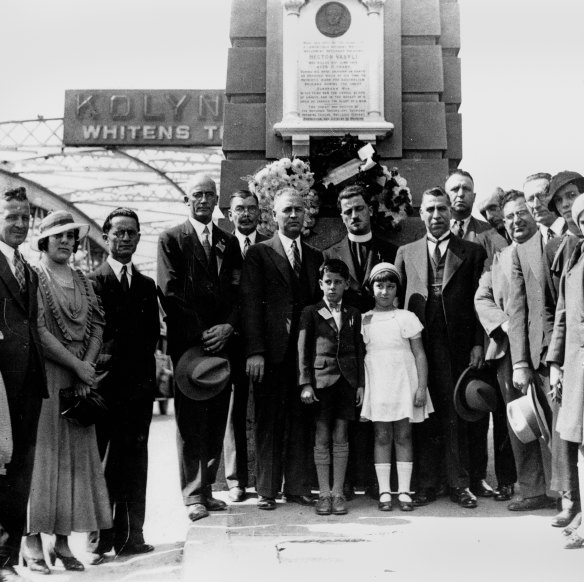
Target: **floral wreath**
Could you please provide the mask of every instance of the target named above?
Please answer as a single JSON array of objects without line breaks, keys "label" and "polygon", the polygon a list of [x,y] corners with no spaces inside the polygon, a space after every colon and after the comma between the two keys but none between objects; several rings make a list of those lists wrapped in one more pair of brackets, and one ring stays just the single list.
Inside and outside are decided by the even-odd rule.
[{"label": "floral wreath", "polygon": [[380,157],[373,146],[348,135],[343,138],[334,138],[321,142],[310,162],[297,158],[291,159],[287,157],[271,162],[254,174],[243,178],[248,182],[249,190],[258,197],[260,212],[259,230],[265,234],[273,234],[277,228],[273,216],[273,203],[276,192],[286,187],[293,188],[303,197],[306,209],[302,234],[308,236],[316,224],[317,217],[322,207],[328,208],[338,217],[336,206],[338,194],[346,186],[357,184],[363,186],[370,196],[375,213],[376,225],[383,230],[395,230],[407,216],[413,215],[412,197],[406,181],[395,167],[390,169],[379,163]]}]

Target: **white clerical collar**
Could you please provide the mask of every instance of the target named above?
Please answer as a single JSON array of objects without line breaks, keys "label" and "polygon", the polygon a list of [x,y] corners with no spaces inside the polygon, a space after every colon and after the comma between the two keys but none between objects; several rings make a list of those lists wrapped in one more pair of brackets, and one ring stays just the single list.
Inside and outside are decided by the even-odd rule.
[{"label": "white clerical collar", "polygon": [[207,228],[209,232],[209,243],[212,244],[212,237],[213,223],[211,222],[205,224],[201,222],[196,220],[189,215],[189,220],[195,231],[199,239],[202,240],[204,233],[204,229]]},{"label": "white clerical collar", "polygon": [[106,260],[114,272],[119,281],[121,277],[121,271],[124,265],[126,268],[127,276],[131,277],[133,273],[133,266],[131,261],[125,264],[120,262],[115,259],[110,255],[109,255]]},{"label": "white clerical collar", "polygon": [[370,241],[372,238],[372,233],[371,231],[365,234],[359,235],[348,233],[348,239],[353,242],[358,243],[364,243]]}]

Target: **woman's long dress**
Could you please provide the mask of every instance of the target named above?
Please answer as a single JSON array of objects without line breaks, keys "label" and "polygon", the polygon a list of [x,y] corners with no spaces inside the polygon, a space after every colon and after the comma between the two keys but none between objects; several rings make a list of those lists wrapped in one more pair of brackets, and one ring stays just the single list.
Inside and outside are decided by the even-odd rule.
[{"label": "woman's long dress", "polygon": [[[87,532],[112,527],[111,510],[104,476],[98,450],[94,426],[84,427],[75,425],[60,417],[59,389],[75,386],[77,376],[70,370],[47,358],[46,367],[49,398],[44,400],[39,421],[33,474],[29,502],[28,533],[41,533],[69,535],[72,531]],[[90,283],[80,272],[73,271],[74,288],[68,288],[58,284],[47,269],[39,267],[39,328],[44,327],[72,353],[81,359],[90,345],[95,342],[101,345],[104,317]]]}]

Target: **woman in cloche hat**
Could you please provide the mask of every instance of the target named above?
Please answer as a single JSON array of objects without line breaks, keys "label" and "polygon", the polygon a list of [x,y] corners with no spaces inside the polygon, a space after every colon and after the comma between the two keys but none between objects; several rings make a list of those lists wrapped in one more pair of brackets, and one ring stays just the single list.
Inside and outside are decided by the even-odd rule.
[{"label": "woman in cloche hat", "polygon": [[111,511],[97,444],[94,426],[81,426],[71,423],[60,415],[60,389],[72,388],[77,396],[87,396],[95,379],[94,363],[101,349],[104,318],[91,285],[82,273],[71,268],[68,263],[71,256],[77,249],[80,241],[90,230],[87,224],[75,223],[71,214],[65,211],[56,211],[47,215],[40,224],[40,233],[30,246],[42,254],[37,270],[39,277],[39,331],[45,352],[49,398],[43,401],[39,424],[30,497],[27,530],[28,534],[23,545],[23,557],[30,570],[42,574],[51,573],[43,557],[41,533],[55,535],[54,544],[49,552],[51,564],[58,558],[66,570],[84,570],[83,564],[74,557],[68,545],[68,537],[72,531],[87,532],[111,527]]}]

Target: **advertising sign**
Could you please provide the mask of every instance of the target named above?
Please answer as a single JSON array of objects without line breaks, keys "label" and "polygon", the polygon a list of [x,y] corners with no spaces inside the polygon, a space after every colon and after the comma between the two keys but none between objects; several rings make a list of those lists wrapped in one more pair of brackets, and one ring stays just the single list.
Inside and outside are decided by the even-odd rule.
[{"label": "advertising sign", "polygon": [[119,146],[152,147],[220,146],[222,142],[224,90],[67,90],[65,94],[64,133],[64,145],[69,146]]}]

